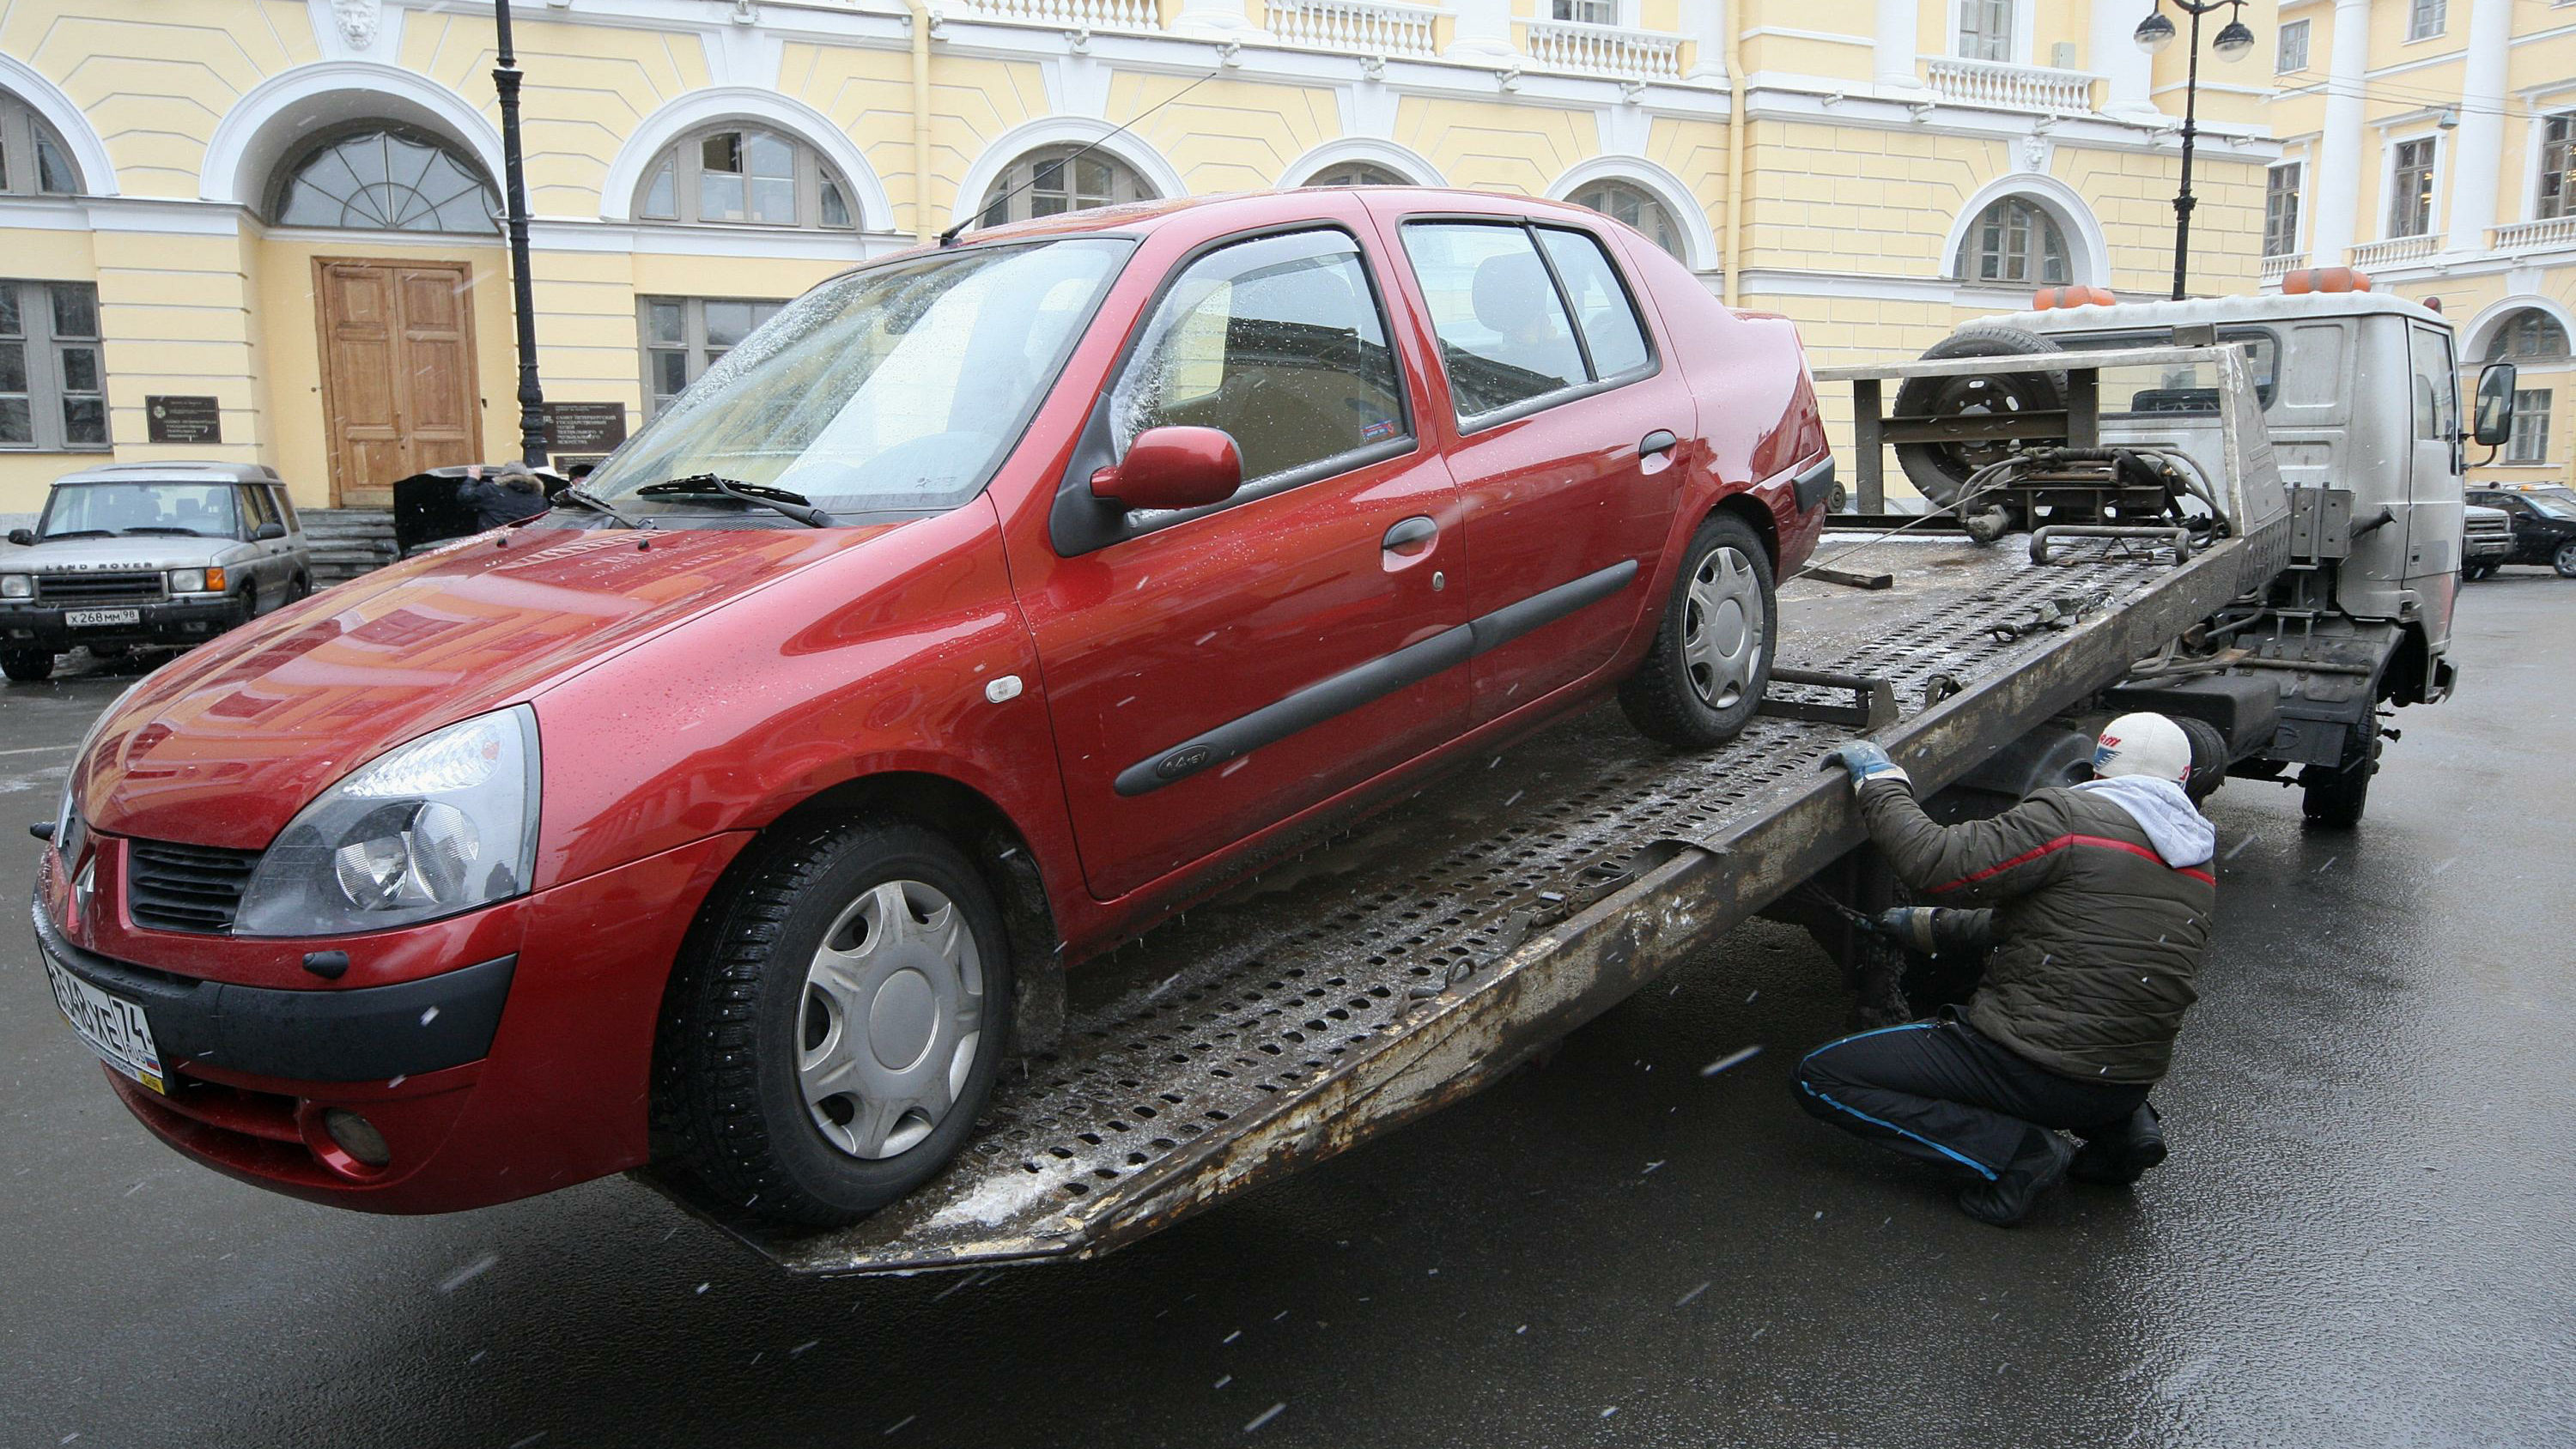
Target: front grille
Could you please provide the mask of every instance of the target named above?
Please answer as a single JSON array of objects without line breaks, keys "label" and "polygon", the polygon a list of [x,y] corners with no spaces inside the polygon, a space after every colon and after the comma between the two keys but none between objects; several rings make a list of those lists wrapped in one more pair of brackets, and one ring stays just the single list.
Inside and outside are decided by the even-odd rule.
[{"label": "front grille", "polygon": [[36,576],[35,593],[37,603],[51,605],[126,604],[163,598],[165,577],[158,571],[136,571]]},{"label": "front grille", "polygon": [[2493,521],[2473,520],[2466,524],[2465,529],[2468,536],[2502,539],[2509,539],[2511,535],[2510,522],[2499,520]]},{"label": "front grille", "polygon": [[157,929],[201,933],[220,933],[230,930],[242,895],[261,852],[136,840],[127,842],[127,891],[129,912],[137,924]]}]

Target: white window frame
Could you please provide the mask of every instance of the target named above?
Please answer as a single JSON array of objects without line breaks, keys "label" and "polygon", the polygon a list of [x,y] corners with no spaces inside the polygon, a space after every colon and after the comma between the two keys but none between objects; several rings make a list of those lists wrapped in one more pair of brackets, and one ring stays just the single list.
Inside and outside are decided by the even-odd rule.
[{"label": "white window frame", "polygon": [[[2442,135],[2436,133],[2388,138],[2383,147],[2380,194],[2380,222],[2382,239],[2393,240],[2403,237],[2440,235],[2444,228],[2442,183],[2447,161]],[[2427,143],[2432,147],[2425,227],[2419,232],[2398,232],[2393,226],[2399,151],[2405,146],[2417,142]]]},{"label": "white window frame", "polygon": [[[73,337],[56,333],[52,289],[60,285],[88,289],[93,318],[100,316],[96,284],[66,279],[4,278],[0,284],[17,287],[22,332],[7,339],[23,347],[30,421],[30,439],[25,442],[0,441],[0,453],[100,453],[113,451],[112,413],[106,405],[104,342],[99,336]],[[69,443],[63,409],[67,395],[99,400],[102,437],[93,442]],[[97,355],[97,388],[72,392],[66,389],[62,356],[65,347],[86,348]]]},{"label": "white window frame", "polygon": [[[2535,117],[2530,127],[2532,139],[2531,157],[2532,173],[2528,189],[2530,219],[2537,220],[2576,216],[2576,108],[2544,112]],[[2570,134],[2560,144],[2567,148],[2569,160],[2561,169],[2566,178],[2561,187],[2555,210],[2548,210],[2543,190],[2551,173],[2548,130],[2552,124],[2563,124]]]},{"label": "white window frame", "polygon": [[[683,296],[664,294],[638,294],[636,303],[643,416],[649,421],[666,405],[654,382],[653,357],[657,352],[677,352],[683,355],[683,388],[694,384],[724,351],[708,356],[705,309],[709,303],[739,303],[771,309],[771,315],[788,304],[786,299],[721,296]],[[656,304],[678,304],[682,310],[682,341],[676,344],[659,340],[653,335],[651,313]],[[754,319],[755,328],[767,319]]]},{"label": "white window frame", "polygon": [[[1029,148],[1000,169],[986,188],[987,195],[976,203],[977,226],[991,226],[1032,219],[1031,199],[1038,189],[1033,183],[1039,167],[1052,163],[1068,165],[1097,160],[1124,174],[1135,196],[1120,195],[1115,183],[1106,199],[1075,211],[1152,199],[1161,195],[1153,178],[1122,156],[1104,147],[1072,143],[1056,143]],[[1080,196],[1078,170],[1063,188],[1068,196]],[[995,219],[991,212],[996,205],[1003,206],[1003,215]]]},{"label": "white window frame", "polygon": [[[2276,43],[2275,74],[2292,74],[2306,71],[2309,67],[2311,39],[2313,32],[2311,20],[2306,17],[2280,22]],[[2296,65],[2288,63],[2291,59],[2292,40],[2296,36]]]},{"label": "white window frame", "polygon": [[2447,0],[2409,0],[2407,44],[2439,38],[2447,32]]},{"label": "white window frame", "polygon": [[[2307,177],[2305,159],[2285,159],[2267,167],[2262,241],[2264,259],[2294,257],[2300,254],[2302,231],[2306,221],[2305,192]],[[2269,204],[2274,192],[2271,179],[2285,170],[2293,173],[2290,185],[2285,189],[2291,212],[2283,249],[2275,252],[2271,247],[2271,221]]]},{"label": "white window frame", "polygon": [[[1634,28],[1637,0],[1550,0],[1547,15],[1554,23],[1576,23],[1618,28]],[[1608,18],[1601,18],[1601,12],[1606,12]]]},{"label": "white window frame", "polygon": [[[636,221],[648,224],[853,233],[861,227],[860,202],[849,181],[816,147],[794,132],[778,125],[749,120],[731,119],[691,128],[659,152],[646,165],[636,187],[630,212]],[[701,195],[698,182],[703,174],[703,145],[711,136],[726,133],[766,133],[791,147],[795,219],[791,222],[709,219],[697,215]],[[647,198],[666,165],[670,168],[673,186],[672,216],[654,216],[647,212]],[[844,224],[825,223],[821,213],[821,193],[826,181],[837,187],[848,221]],[[748,206],[750,173],[744,171],[746,200]]]},{"label": "white window frame", "polygon": [[[87,193],[88,183],[69,147],[56,128],[18,96],[0,90],[0,194],[29,197],[82,195]],[[40,140],[50,148],[73,183],[69,191],[43,187],[37,147]]]},{"label": "white window frame", "polygon": [[[2514,429],[2500,459],[2501,463],[2516,465],[2542,465],[2549,462],[2549,428],[2554,400],[2553,390],[2549,388],[2516,388],[2510,410]],[[2536,399],[2527,407],[2525,399]]]},{"label": "white window frame", "polygon": [[1965,46],[1967,18],[1971,8],[1991,0],[1949,0],[1947,52],[1956,58],[2002,64],[2028,65],[2033,48],[2035,29],[2035,0],[1999,0],[2006,13],[2005,54],[1999,57],[1970,56]]}]

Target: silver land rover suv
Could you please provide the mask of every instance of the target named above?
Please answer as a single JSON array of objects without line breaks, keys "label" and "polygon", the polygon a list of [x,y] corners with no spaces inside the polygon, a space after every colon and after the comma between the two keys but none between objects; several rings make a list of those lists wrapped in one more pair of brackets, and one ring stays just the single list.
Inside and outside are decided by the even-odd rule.
[{"label": "silver land rover suv", "polygon": [[13,529],[0,553],[0,669],[11,682],[36,682],[50,677],[56,656],[79,646],[110,655],[139,646],[191,646],[312,592],[310,552],[286,488],[274,471],[263,465],[205,462],[112,464],[57,479],[34,529]]}]

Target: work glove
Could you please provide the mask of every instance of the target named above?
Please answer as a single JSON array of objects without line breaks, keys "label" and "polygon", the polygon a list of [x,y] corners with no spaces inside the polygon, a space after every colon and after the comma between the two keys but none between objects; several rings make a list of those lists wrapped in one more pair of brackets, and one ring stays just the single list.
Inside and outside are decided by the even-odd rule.
[{"label": "work glove", "polygon": [[1844,744],[1830,753],[1827,758],[1841,763],[1848,773],[1851,785],[1856,790],[1872,779],[1891,778],[1910,785],[1910,775],[1894,762],[1882,747],[1866,741],[1855,741]]},{"label": "work glove", "polygon": [[1874,932],[1906,948],[1926,954],[1981,950],[1993,944],[1993,914],[1992,910],[1915,907],[1896,907],[1880,912],[1871,922]]}]

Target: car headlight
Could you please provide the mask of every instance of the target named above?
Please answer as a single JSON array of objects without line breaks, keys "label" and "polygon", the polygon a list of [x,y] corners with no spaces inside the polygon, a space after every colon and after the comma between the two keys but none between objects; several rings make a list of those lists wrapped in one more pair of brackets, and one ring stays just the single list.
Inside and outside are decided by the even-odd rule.
[{"label": "car headlight", "polygon": [[253,869],[236,916],[235,930],[249,936],[307,936],[373,931],[446,916],[525,893],[533,876],[540,788],[538,738],[533,708],[521,705],[447,726],[381,755],[324,792],[291,821]]},{"label": "car headlight", "polygon": [[227,582],[224,570],[220,567],[172,570],[169,575],[169,588],[172,593],[223,592]]},{"label": "car headlight", "polygon": [[27,599],[33,596],[33,576],[25,574],[0,574],[0,598],[13,599]]}]

